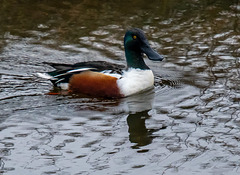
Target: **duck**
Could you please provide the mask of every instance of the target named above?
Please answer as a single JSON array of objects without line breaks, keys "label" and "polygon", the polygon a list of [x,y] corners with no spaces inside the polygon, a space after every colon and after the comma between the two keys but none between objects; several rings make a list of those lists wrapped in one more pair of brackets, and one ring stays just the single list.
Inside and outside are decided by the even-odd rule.
[{"label": "duck", "polygon": [[120,98],[129,96],[145,91],[154,87],[154,75],[151,69],[145,64],[144,59],[144,53],[148,58],[149,60],[156,61],[162,61],[164,57],[152,49],[144,33],[141,29],[137,28],[133,28],[127,30],[124,37],[124,47],[127,66],[111,63],[104,61],[93,61],[83,62],[72,64],[51,63],[43,62],[49,65],[56,70],[48,72],[42,73],[37,73],[37,76],[43,78],[47,79],[51,81],[54,87],[60,88],[62,90],[66,90],[72,93],[83,94],[88,96],[108,98]]}]

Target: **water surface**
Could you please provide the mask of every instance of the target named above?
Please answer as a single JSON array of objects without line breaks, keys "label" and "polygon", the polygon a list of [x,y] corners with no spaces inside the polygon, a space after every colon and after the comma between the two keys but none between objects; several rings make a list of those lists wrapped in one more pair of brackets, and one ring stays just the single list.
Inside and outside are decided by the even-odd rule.
[{"label": "water surface", "polygon": [[[0,122],[0,170],[2,174],[14,175],[39,174],[104,174],[190,174],[227,174],[236,175],[240,173],[240,133],[240,36],[239,19],[240,5],[238,0],[194,0],[176,1],[172,0],[146,1],[69,1],[33,1],[2,0],[0,4]],[[130,97],[116,100],[89,98],[70,95],[51,96],[46,94],[52,87],[51,83],[36,77],[35,73],[53,70],[42,62],[71,63],[94,60],[108,61],[119,64],[125,64],[123,37],[127,28],[138,27],[144,30],[153,48],[167,58],[162,62],[145,61],[155,73],[155,89]]]}]

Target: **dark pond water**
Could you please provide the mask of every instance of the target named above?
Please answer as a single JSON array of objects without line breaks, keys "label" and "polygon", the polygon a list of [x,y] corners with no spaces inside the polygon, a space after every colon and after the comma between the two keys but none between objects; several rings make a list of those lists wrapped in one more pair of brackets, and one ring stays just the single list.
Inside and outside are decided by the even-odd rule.
[{"label": "dark pond water", "polygon": [[[240,29],[240,2],[236,0],[191,0],[177,1],[173,0],[141,1],[94,1],[38,0],[34,1],[26,0],[0,0],[0,145],[0,174],[16,175],[37,174],[57,174],[62,175],[75,174],[108,175],[130,174],[134,175],[159,174],[182,174],[186,175],[199,174],[235,175],[240,174]],[[155,88],[150,91],[127,98],[116,100],[108,100],[92,98],[82,98],[68,95],[62,96],[50,96],[45,94],[52,88],[51,82],[33,76],[37,72],[53,70],[42,62],[72,63],[91,60],[102,60],[125,65],[125,58],[123,49],[123,37],[126,30],[132,27],[138,27],[144,30],[150,41],[151,46],[166,57],[165,61],[157,63],[145,60],[155,75]]]}]

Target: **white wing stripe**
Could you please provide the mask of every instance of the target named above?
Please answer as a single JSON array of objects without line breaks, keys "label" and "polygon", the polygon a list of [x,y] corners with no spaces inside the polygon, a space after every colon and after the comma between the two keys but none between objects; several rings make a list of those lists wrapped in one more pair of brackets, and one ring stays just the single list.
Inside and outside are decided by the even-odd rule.
[{"label": "white wing stripe", "polygon": [[96,68],[79,68],[81,69],[76,69],[65,72],[67,73],[59,74],[53,77],[55,78],[65,75],[71,74],[71,73],[84,71],[88,70],[92,70]]}]

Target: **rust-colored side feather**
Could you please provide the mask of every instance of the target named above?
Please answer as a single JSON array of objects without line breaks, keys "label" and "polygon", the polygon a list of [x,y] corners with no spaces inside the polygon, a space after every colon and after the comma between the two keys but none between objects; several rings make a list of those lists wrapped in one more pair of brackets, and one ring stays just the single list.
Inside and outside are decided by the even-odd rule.
[{"label": "rust-colored side feather", "polygon": [[117,78],[97,72],[87,71],[79,74],[76,74],[72,76],[69,82],[69,87],[70,91],[78,93],[86,94],[92,96],[100,97],[117,98],[122,97],[122,96],[117,85]]}]

